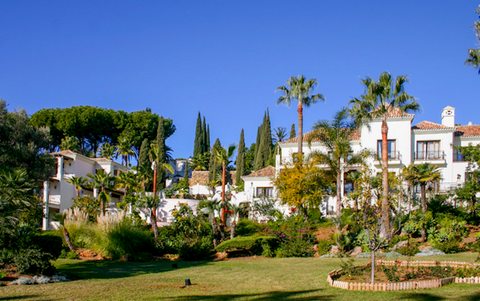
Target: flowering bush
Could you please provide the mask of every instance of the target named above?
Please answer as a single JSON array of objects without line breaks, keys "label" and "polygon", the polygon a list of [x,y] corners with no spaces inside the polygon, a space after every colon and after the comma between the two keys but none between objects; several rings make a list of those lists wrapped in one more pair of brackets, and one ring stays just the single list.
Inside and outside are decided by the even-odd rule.
[{"label": "flowering bush", "polygon": [[84,196],[74,199],[73,198],[74,207],[76,207],[85,213],[87,213],[91,221],[96,221],[96,217],[100,214],[100,201],[92,196]]}]

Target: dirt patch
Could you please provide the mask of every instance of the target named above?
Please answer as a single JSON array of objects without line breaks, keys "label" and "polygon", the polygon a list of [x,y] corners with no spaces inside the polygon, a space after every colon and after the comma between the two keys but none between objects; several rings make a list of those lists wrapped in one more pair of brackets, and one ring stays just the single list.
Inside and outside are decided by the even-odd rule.
[{"label": "dirt patch", "polygon": [[480,232],[480,226],[476,226],[468,225],[467,228],[469,231],[470,232],[468,236],[464,238],[463,237],[462,244],[466,244],[475,242],[476,240],[475,236],[476,234],[476,233]]},{"label": "dirt patch", "polygon": [[317,238],[317,240],[328,240],[332,237],[330,236],[335,232],[335,228],[333,225],[332,227],[322,228],[318,228],[314,233],[314,234]]}]

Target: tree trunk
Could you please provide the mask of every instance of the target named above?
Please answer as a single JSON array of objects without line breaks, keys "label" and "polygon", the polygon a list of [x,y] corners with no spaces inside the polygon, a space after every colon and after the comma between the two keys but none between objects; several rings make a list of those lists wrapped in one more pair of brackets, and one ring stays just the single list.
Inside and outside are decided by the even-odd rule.
[{"label": "tree trunk", "polygon": [[104,195],[103,191],[104,193],[104,188],[102,185],[101,189],[101,193],[99,194],[100,202],[100,209],[101,215],[104,215],[105,213],[105,206],[104,202],[103,197],[100,197],[101,194],[103,196]]},{"label": "tree trunk", "polygon": [[222,199],[221,218],[221,222],[224,226],[225,224],[225,185],[226,173],[226,169],[225,162],[222,162]]},{"label": "tree trunk", "polygon": [[153,207],[151,211],[150,217],[151,221],[152,228],[154,235],[155,238],[158,238],[158,229],[156,217],[156,214],[153,213],[156,211],[156,207]]},{"label": "tree trunk", "polygon": [[382,183],[383,187],[382,202],[382,229],[381,238],[390,238],[390,227],[389,206],[388,197],[389,193],[388,178],[388,139],[387,141],[388,128],[386,118],[386,116],[383,116],[381,131],[382,135],[382,177],[383,175]]},{"label": "tree trunk", "polygon": [[230,239],[233,239],[235,237],[236,223],[235,219],[234,219],[231,226]]},{"label": "tree trunk", "polygon": [[298,114],[298,153],[300,156],[303,152],[302,150],[303,138],[303,106],[301,101],[303,100],[299,99],[298,102],[298,110],[297,108]]},{"label": "tree trunk", "polygon": [[[339,217],[340,217],[341,213],[341,200],[342,202],[341,195],[341,191],[342,187],[341,182],[341,171],[338,171],[337,173],[336,186],[336,199],[337,197],[336,204],[336,216]],[[337,225],[337,230],[339,230],[340,225]]]},{"label": "tree trunk", "polygon": [[212,220],[212,224],[213,240],[214,247],[215,249],[218,243],[217,241],[218,235],[218,227],[217,223],[214,212],[213,214]]},{"label": "tree trunk", "polygon": [[[156,193],[157,179],[157,166],[155,165],[154,169],[154,173],[153,190],[153,194],[154,198],[156,197]],[[154,215],[156,221],[156,209],[155,206],[153,209],[155,209],[155,210],[153,210],[153,215]]]},{"label": "tree trunk", "polygon": [[374,284],[375,282],[374,278],[375,274],[375,267],[376,269],[375,262],[375,251],[373,248],[371,254],[372,255],[371,268],[371,284]]},{"label": "tree trunk", "polygon": [[71,252],[75,252],[74,246],[73,245],[71,241],[69,233],[65,226],[63,226],[62,231],[64,237],[68,247],[69,248]]},{"label": "tree trunk", "polygon": [[[422,213],[425,215],[427,211],[426,196],[426,185],[424,184],[420,184],[421,190],[421,195],[422,209]],[[422,223],[421,234],[421,238],[422,242],[426,241],[426,235],[425,222]]]}]

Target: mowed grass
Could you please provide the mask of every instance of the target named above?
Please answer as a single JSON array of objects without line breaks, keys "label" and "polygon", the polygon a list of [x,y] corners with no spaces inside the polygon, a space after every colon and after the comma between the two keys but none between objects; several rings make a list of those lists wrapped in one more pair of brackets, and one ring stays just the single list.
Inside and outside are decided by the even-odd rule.
[{"label": "mowed grass", "polygon": [[[364,292],[343,290],[330,287],[326,281],[327,273],[334,269],[340,268],[342,261],[338,259],[296,258],[271,259],[267,258],[251,258],[214,262],[209,261],[193,262],[178,261],[178,269],[171,268],[173,262],[165,261],[141,263],[109,261],[97,262],[93,261],[57,260],[56,265],[60,271],[79,277],[76,281],[43,285],[0,287],[0,300],[357,300],[480,300],[480,285],[454,284],[435,289],[394,292]],[[412,260],[441,260],[474,262],[477,253],[459,254],[418,258]],[[192,286],[185,287],[185,278],[191,279]],[[357,260],[355,264],[366,264],[368,259]]]}]

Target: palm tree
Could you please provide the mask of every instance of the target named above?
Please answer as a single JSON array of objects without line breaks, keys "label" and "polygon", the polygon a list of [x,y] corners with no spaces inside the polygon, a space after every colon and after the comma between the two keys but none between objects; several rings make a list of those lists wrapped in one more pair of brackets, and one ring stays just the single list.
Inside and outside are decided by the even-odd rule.
[{"label": "palm tree", "polygon": [[[152,142],[149,154],[149,158],[152,163],[152,168],[154,172],[153,185],[153,195],[156,196],[157,194],[157,172],[159,171],[163,174],[167,172],[174,173],[173,167],[169,164],[165,162],[160,162],[160,156],[161,158],[160,149],[158,145],[159,144],[153,143]],[[156,226],[156,219],[157,215],[156,210],[156,206],[152,207],[151,208],[155,222],[155,228]]]},{"label": "palm tree", "polygon": [[124,199],[127,194],[129,190],[140,186],[140,181],[139,177],[135,174],[131,172],[121,172],[119,176],[117,176],[115,181],[116,183],[116,188],[123,188],[124,190]]},{"label": "palm tree", "polygon": [[112,160],[117,157],[116,147],[115,146],[108,143],[104,143],[101,147],[98,153],[99,157],[104,158],[111,160]]},{"label": "palm tree", "polygon": [[124,166],[128,166],[129,158],[136,155],[135,151],[131,148],[133,148],[133,142],[128,138],[129,137],[123,136],[119,138],[117,146],[118,155],[122,156],[122,163]]},{"label": "palm tree", "polygon": [[[439,168],[429,163],[425,163],[418,165],[411,165],[407,167],[405,174],[405,179],[413,185],[419,185],[421,189],[421,193],[422,213],[426,214],[427,210],[426,195],[426,189],[429,184],[438,183],[441,179],[441,173]],[[422,224],[422,229],[421,233],[423,242],[426,238],[426,233],[425,228]]]},{"label": "palm tree", "polygon": [[281,90],[284,95],[277,100],[277,104],[283,103],[290,106],[292,100],[296,100],[298,103],[298,153],[302,153],[303,135],[303,106],[308,107],[313,104],[319,101],[325,101],[324,97],[321,93],[312,95],[311,92],[318,83],[317,79],[307,79],[303,76],[305,75],[301,75],[297,77],[291,77],[287,81],[285,86],[281,86],[276,89],[276,91]]},{"label": "palm tree", "polygon": [[229,203],[228,208],[232,213],[232,221],[231,226],[230,239],[233,239],[235,236],[235,232],[237,223],[237,219],[239,214],[243,208],[243,207],[235,205],[236,204]]},{"label": "palm tree", "polygon": [[157,238],[158,236],[158,228],[156,220],[156,216],[155,212],[157,207],[160,203],[160,199],[158,196],[152,195],[142,195],[137,201],[135,204],[135,207],[140,208],[149,209],[149,213],[151,222],[152,230],[154,233],[154,237]]},{"label": "palm tree", "polygon": [[114,188],[115,177],[108,174],[103,170],[97,170],[97,173],[94,175],[90,173],[86,176],[92,180],[91,184],[93,188],[101,189],[98,195],[98,199],[100,202],[100,211],[101,215],[105,215],[105,203],[110,200],[110,196],[107,190],[110,190]]},{"label": "palm tree", "polygon": [[[229,159],[233,156],[236,146],[233,144],[226,148],[222,147],[218,147],[214,149],[216,162],[222,164],[222,205],[225,207],[225,191],[226,171],[227,167],[231,162]],[[222,208],[221,219],[222,226],[223,225],[225,225],[225,209],[226,208]]]},{"label": "palm tree", "polygon": [[79,149],[79,144],[78,139],[72,136],[68,136],[62,139],[61,140],[60,148],[63,152],[65,150],[69,150],[75,152],[77,152]]},{"label": "palm tree", "polygon": [[[354,188],[353,192],[357,192],[358,188],[358,184],[361,178],[362,174],[361,172],[357,170],[352,170],[354,171],[348,172],[347,177],[353,184]],[[357,211],[358,211],[358,198],[356,195],[354,198],[354,210]]]},{"label": "palm tree", "polygon": [[352,108],[350,112],[358,127],[365,125],[369,128],[369,124],[375,119],[381,119],[382,123],[381,127],[382,139],[382,184],[383,188],[382,193],[382,238],[390,237],[390,222],[388,196],[389,192],[388,181],[388,132],[387,117],[393,112],[407,113],[419,111],[421,106],[416,102],[415,98],[404,91],[404,85],[409,79],[405,76],[399,76],[395,78],[388,72],[382,72],[379,77],[378,82],[369,77],[362,80],[362,82],[365,87],[365,94],[351,100]]},{"label": "palm tree", "polygon": [[284,141],[287,136],[286,128],[284,127],[278,126],[280,127],[274,128],[273,138],[272,141],[275,145],[276,144],[279,142],[280,142]]},{"label": "palm tree", "polygon": [[474,67],[479,68],[478,74],[479,73],[480,75],[480,48],[478,49],[469,49],[468,52],[468,57],[465,62],[466,65],[469,65]]},{"label": "palm tree", "polygon": [[79,193],[83,188],[86,185],[87,179],[86,179],[81,176],[77,177],[78,176],[74,176],[67,180],[68,183],[74,185],[76,194],[76,198],[80,197],[79,196]]},{"label": "palm tree", "polygon": [[213,241],[214,247],[215,249],[218,243],[218,226],[217,221],[215,216],[215,212],[219,210],[221,208],[221,204],[219,201],[215,200],[210,200],[212,201],[206,201],[202,204],[204,204],[204,208],[208,209],[208,213],[211,218],[212,227],[213,235]]},{"label": "palm tree", "polygon": [[[316,151],[311,153],[310,157],[315,163],[328,166],[326,172],[330,174],[336,183],[336,214],[338,218],[341,213],[342,192],[344,188],[344,174],[347,169],[353,165],[362,163],[363,159],[364,153],[357,154],[353,154],[351,143],[352,136],[356,130],[353,123],[347,120],[348,114],[347,109],[343,109],[335,114],[334,121],[319,121],[315,123],[313,132],[308,140],[309,146],[315,140],[319,140],[326,149],[326,152]],[[339,228],[339,224],[336,226]]]}]

